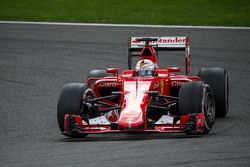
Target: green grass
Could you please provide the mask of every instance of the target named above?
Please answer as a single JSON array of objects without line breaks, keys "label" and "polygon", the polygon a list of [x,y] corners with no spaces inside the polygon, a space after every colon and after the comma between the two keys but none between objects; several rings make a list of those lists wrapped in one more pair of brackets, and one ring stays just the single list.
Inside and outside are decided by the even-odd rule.
[{"label": "green grass", "polygon": [[179,25],[209,25],[232,26],[250,26],[250,0],[123,0],[47,0],[0,0],[0,20],[36,21],[48,21],[71,22],[103,23],[116,23],[139,24]]}]

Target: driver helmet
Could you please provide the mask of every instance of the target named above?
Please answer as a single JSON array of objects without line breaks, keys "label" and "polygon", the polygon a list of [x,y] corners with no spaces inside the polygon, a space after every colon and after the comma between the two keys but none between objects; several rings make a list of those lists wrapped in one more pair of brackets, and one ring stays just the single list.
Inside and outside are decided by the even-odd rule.
[{"label": "driver helmet", "polygon": [[152,76],[154,75],[155,65],[151,60],[145,59],[141,59],[143,60],[138,61],[136,65],[136,72],[138,76]]}]

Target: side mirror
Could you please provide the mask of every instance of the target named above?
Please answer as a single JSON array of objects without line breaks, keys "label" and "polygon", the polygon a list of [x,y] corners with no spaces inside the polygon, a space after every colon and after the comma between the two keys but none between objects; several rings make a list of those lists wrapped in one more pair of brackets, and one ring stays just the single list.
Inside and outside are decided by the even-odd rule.
[{"label": "side mirror", "polygon": [[168,72],[180,72],[181,70],[181,68],[179,67],[170,67],[166,70],[168,70]]},{"label": "side mirror", "polygon": [[107,68],[106,71],[108,73],[118,74],[119,70],[119,68]]}]

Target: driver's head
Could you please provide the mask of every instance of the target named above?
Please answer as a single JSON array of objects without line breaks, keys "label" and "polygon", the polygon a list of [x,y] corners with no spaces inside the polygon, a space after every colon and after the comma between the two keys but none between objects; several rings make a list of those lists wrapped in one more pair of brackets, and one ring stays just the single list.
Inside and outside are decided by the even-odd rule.
[{"label": "driver's head", "polygon": [[153,76],[155,68],[155,67],[154,63],[150,60],[146,59],[145,59],[138,61],[136,65],[136,69],[135,67],[138,76]]}]

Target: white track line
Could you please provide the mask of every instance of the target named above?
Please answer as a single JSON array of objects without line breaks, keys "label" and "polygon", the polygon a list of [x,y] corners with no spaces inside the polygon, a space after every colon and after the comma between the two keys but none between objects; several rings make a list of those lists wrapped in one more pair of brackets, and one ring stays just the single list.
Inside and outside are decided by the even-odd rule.
[{"label": "white track line", "polygon": [[57,22],[38,22],[20,21],[0,21],[0,24],[21,24],[40,25],[56,25],[75,26],[86,26],[105,27],[126,27],[145,28],[178,28],[197,29],[226,29],[245,30],[250,30],[250,27],[236,27],[218,26],[198,26],[180,25],[151,25],[133,24],[108,24],[90,23],[75,23]]}]

